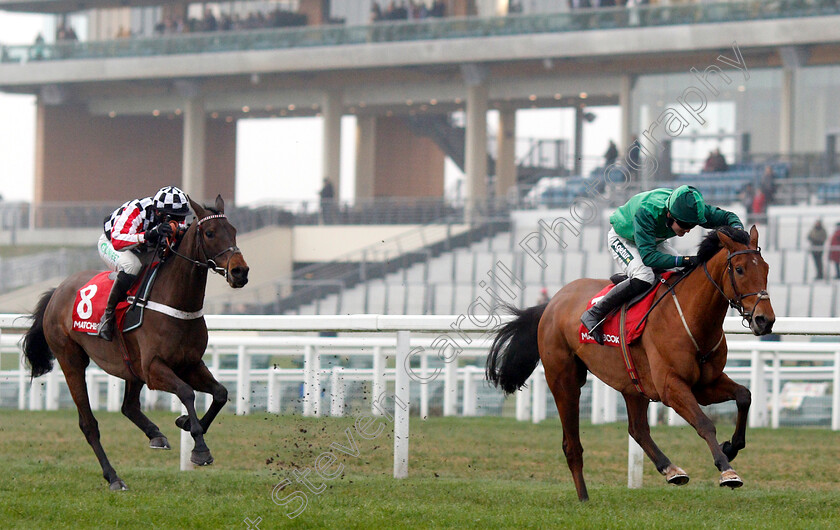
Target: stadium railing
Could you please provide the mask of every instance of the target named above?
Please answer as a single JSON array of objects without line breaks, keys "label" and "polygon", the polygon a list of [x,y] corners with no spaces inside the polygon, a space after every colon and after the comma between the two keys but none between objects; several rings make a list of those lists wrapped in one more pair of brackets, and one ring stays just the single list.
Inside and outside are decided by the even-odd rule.
[{"label": "stadium railing", "polygon": [[[397,376],[398,367],[392,363],[397,348],[392,334],[397,330],[411,331],[409,364],[412,371],[411,412],[426,418],[432,410],[444,415],[502,414],[502,393],[483,388],[483,363],[491,342],[490,327],[474,323],[501,322],[507,317],[470,315],[470,320],[449,314],[436,317],[367,315],[304,317],[211,316],[206,317],[211,331],[207,354],[210,368],[219,380],[234,387],[231,391],[237,415],[259,410],[277,413],[291,409],[281,405],[281,395],[290,403],[302,398],[299,412],[309,416],[326,415],[324,400],[329,400],[330,415],[344,415],[351,407],[370,406],[369,401],[362,401],[363,387],[372,389],[375,396],[380,395]],[[740,323],[740,317],[726,320],[729,356],[726,372],[752,390],[753,398],[749,425],[778,427],[783,421],[782,389],[785,382],[826,382],[832,390],[824,394],[832,403],[830,411],[798,417],[797,424],[830,424],[833,430],[840,430],[840,355],[840,342],[748,341],[734,335],[750,334]],[[0,375],[6,403],[17,393],[17,409],[58,409],[61,402],[72,407],[57,366],[54,372],[31,385],[24,367],[3,370]],[[542,421],[547,418],[545,376],[538,370],[529,381],[528,388],[517,393],[515,415],[520,420]],[[775,327],[780,334],[820,335],[834,339],[840,334],[840,319],[779,318]],[[589,384],[589,414],[593,424],[617,420],[624,408],[597,383]],[[100,386],[107,383],[106,410],[117,411],[121,402],[121,381],[94,368],[87,373],[95,408],[101,406]],[[0,338],[0,352],[20,357],[18,341],[29,320],[23,315],[0,315],[0,326],[6,331]],[[453,321],[472,339],[458,341],[461,362],[441,362],[438,353],[440,333],[450,333]],[[144,398],[147,409],[159,402],[159,393],[146,392]],[[172,395],[171,410],[180,410],[180,403]],[[340,333],[344,335],[326,338],[312,333]],[[654,407],[650,420],[655,424],[660,411]],[[256,335],[242,331],[261,331],[270,335]],[[328,388],[323,398],[317,388]],[[281,330],[294,335],[274,335]],[[357,393],[348,393],[355,382]]]}]

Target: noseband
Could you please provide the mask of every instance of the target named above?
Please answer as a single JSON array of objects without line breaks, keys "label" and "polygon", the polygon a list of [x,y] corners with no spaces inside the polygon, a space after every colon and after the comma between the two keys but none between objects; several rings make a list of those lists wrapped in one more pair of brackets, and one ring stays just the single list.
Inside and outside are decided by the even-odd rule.
[{"label": "noseband", "polygon": [[[763,300],[769,300],[769,293],[765,290],[743,294],[739,293],[735,280],[734,273],[731,263],[731,259],[735,256],[745,254],[757,254],[760,256],[760,248],[756,249],[746,249],[728,253],[727,260],[727,268],[731,286],[734,294],[732,298],[728,297],[720,286],[712,277],[708,271],[706,262],[703,263],[703,269],[708,279],[728,302],[730,307],[736,309],[739,313],[743,320],[742,323],[750,323],[751,325],[755,308]],[[751,296],[757,296],[757,300],[753,307],[753,311],[746,311],[742,303],[744,299]]]},{"label": "noseband", "polygon": [[229,252],[236,254],[242,254],[241,250],[236,246],[231,246],[214,255],[210,258],[204,246],[201,230],[203,222],[213,219],[227,219],[225,214],[221,213],[211,215],[198,220],[197,226],[199,246],[204,258],[204,262],[199,261],[179,253],[170,246],[168,247],[175,255],[193,263],[196,266],[205,268],[223,276],[227,281],[228,275],[228,270],[217,265],[216,260],[221,256]]}]

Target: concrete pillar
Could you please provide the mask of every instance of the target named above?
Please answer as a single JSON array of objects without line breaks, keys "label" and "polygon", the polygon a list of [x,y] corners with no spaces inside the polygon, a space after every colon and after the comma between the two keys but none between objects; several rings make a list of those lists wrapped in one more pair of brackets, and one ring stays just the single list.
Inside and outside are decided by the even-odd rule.
[{"label": "concrete pillar", "polygon": [[582,102],[575,106],[575,125],[574,148],[573,156],[574,158],[573,175],[581,175],[582,171],[582,164],[583,128],[583,118],[585,107]]},{"label": "concrete pillar", "polygon": [[487,127],[486,114],[488,106],[488,90],[484,84],[467,85],[466,124],[465,159],[466,194],[466,208],[465,213],[466,219],[470,221],[479,215],[487,196],[487,151],[486,147],[487,135]]},{"label": "concrete pillar", "polygon": [[356,150],[356,166],[355,199],[364,201],[374,197],[376,138],[376,118],[372,116],[358,116],[357,121]]},{"label": "concrete pillar", "polygon": [[495,190],[497,201],[504,201],[509,189],[517,184],[516,149],[516,109],[504,109],[499,112],[499,129],[497,143],[496,177]]},{"label": "concrete pillar", "polygon": [[794,76],[795,70],[791,68],[782,68],[781,90],[779,136],[779,150],[781,155],[792,154],[794,145],[794,107],[795,103],[794,84]]},{"label": "concrete pillar", "polygon": [[183,132],[182,188],[192,199],[200,202],[208,200],[205,178],[206,117],[203,99],[199,96],[187,98],[183,114],[184,123]]},{"label": "concrete pillar", "polygon": [[619,90],[619,101],[621,117],[621,134],[619,140],[619,159],[623,158],[629,148],[632,141],[632,105],[631,98],[634,79],[631,75],[624,75],[621,79]]},{"label": "concrete pillar", "polygon": [[341,121],[343,110],[341,92],[336,90],[325,91],[322,107],[323,127],[322,167],[323,171],[323,177],[330,179],[336,191],[336,199],[340,199],[342,185],[340,171],[341,139]]}]

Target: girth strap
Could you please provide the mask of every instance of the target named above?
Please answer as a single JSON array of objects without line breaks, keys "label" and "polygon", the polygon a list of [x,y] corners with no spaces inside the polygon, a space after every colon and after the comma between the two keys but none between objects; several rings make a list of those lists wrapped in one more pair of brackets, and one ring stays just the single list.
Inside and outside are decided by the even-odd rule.
[{"label": "girth strap", "polygon": [[[203,316],[203,308],[193,312],[187,312],[162,304],[152,301],[136,301],[137,305],[156,312],[164,314],[168,316],[182,320],[194,320]],[[129,302],[134,302],[133,297],[129,297]]]},{"label": "girth strap", "polygon": [[620,312],[619,335],[619,341],[626,369],[631,381],[638,392],[645,396],[645,392],[639,377],[627,343],[625,325],[626,327],[626,317],[628,306],[626,303],[622,305]]}]

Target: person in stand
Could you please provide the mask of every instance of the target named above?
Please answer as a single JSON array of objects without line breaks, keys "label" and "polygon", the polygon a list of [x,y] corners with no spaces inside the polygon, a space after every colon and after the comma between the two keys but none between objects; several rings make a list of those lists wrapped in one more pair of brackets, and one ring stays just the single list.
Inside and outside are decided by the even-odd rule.
[{"label": "person in stand", "polygon": [[601,324],[611,311],[651,287],[655,280],[654,268],[663,269],[690,267],[697,264],[696,256],[680,255],[668,241],[672,236],[682,237],[697,225],[707,228],[727,226],[743,229],[743,224],[736,214],[707,204],[699,191],[692,187],[683,185],[675,189],[660,188],[637,194],[610,216],[611,228],[608,235],[608,245],[613,258],[628,277],[617,285],[582,315],[581,321],[595,341],[602,345],[604,340]]},{"label": "person in stand", "polygon": [[835,279],[840,279],[840,223],[837,223],[830,242],[829,251],[829,260],[834,264],[835,272]]},{"label": "person in stand", "polygon": [[823,248],[827,238],[827,233],[819,218],[808,233],[807,238],[811,247],[810,251],[815,264],[817,274],[815,279],[820,280],[824,278],[823,269]]},{"label": "person in stand", "polygon": [[108,298],[106,308],[97,329],[97,335],[107,341],[111,341],[113,337],[116,305],[122,300],[141,272],[144,263],[151,259],[158,243],[172,235],[173,231],[169,222],[174,220],[178,223],[179,229],[186,229],[186,217],[190,212],[188,197],[178,188],[171,185],[162,188],[152,197],[131,200],[125,203],[104,220],[104,232],[100,237],[98,243],[99,256],[116,271],[117,275]]},{"label": "person in stand", "polygon": [[754,194],[751,207],[753,218],[756,223],[765,224],[767,223],[767,199],[765,193],[761,187]]},{"label": "person in stand", "polygon": [[539,298],[537,302],[537,305],[547,304],[550,300],[550,299],[547,288],[543,287],[540,292],[540,294]]},{"label": "person in stand", "polygon": [[326,225],[332,222],[335,192],[332,184],[328,177],[325,177],[324,179],[322,188],[319,193],[323,221]]},{"label": "person in stand", "polygon": [[777,186],[775,182],[776,175],[771,165],[766,165],[759,186],[765,197],[766,202],[768,205],[774,203]]},{"label": "person in stand", "polygon": [[618,151],[615,143],[611,139],[609,142],[608,148],[604,156],[605,158],[605,168],[608,168],[615,163],[618,157]]}]

